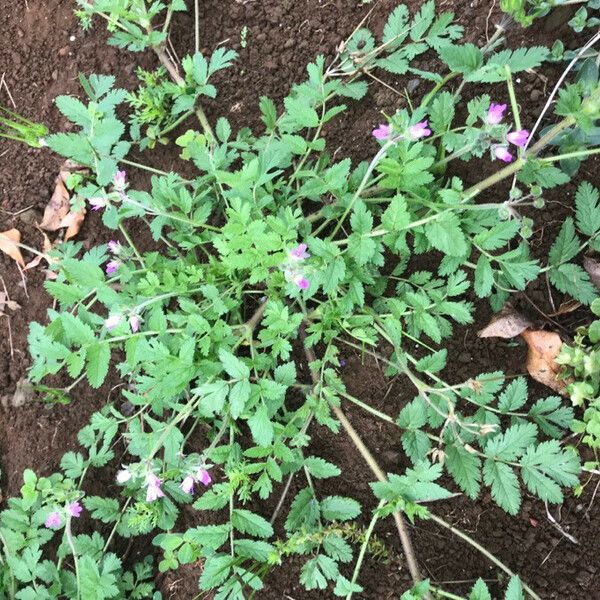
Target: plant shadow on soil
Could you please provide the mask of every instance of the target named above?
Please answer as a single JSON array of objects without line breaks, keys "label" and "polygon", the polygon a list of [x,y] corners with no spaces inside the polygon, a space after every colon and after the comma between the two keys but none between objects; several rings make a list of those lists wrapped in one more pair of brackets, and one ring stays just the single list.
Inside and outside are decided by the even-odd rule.
[{"label": "plant shadow on soil", "polygon": [[[280,102],[292,83],[303,80],[306,64],[320,53],[332,58],[336,47],[371,9],[368,25],[378,33],[396,1],[384,0],[374,4],[348,0],[207,0],[201,3],[201,44],[207,53],[222,43],[241,52],[238,61],[217,80],[218,98],[205,106],[210,120],[226,115],[234,129],[244,126],[259,127],[257,104],[261,94]],[[59,94],[80,94],[77,72],[115,74],[118,84],[131,89],[135,84],[134,68],[157,66],[152,54],[132,54],[107,46],[102,22],[89,35],[81,32],[68,0],[21,3],[0,0],[0,66],[12,98],[1,88],[0,102],[45,125],[55,132],[69,128],[51,102]],[[56,469],[64,452],[77,449],[77,432],[102,405],[119,398],[119,382],[114,370],[102,389],[94,391],[82,383],[72,391],[70,405],[47,406],[37,397],[20,406],[10,405],[17,383],[25,376],[29,362],[26,339],[29,321],[44,321],[51,302],[43,287],[44,275],[39,270],[28,271],[24,282],[14,263],[1,254],[0,273],[11,296],[22,308],[10,314],[10,338],[6,318],[0,319],[0,395],[8,406],[0,409],[0,503],[19,493],[25,467],[47,476]],[[493,503],[487,491],[476,503],[461,496],[435,505],[435,512],[474,537],[525,579],[545,599],[600,598],[597,541],[600,535],[600,498],[593,502],[594,480],[579,499],[569,496],[560,512],[552,510],[562,527],[579,540],[579,546],[569,542],[549,522],[542,502],[525,497],[520,515],[512,519]],[[48,153],[3,140],[0,146],[0,230],[18,227],[26,244],[41,247],[41,236],[35,227],[49,199],[61,159]],[[456,594],[464,594],[478,576],[487,580],[496,595],[505,582],[483,556],[435,525],[421,520],[411,529],[417,555],[424,574]],[[357,161],[371,156],[377,147],[369,134],[383,112],[390,114],[405,104],[404,86],[416,86],[416,97],[427,91],[428,83],[390,77],[385,81],[401,93],[374,85],[366,99],[351,106],[326,131],[330,151]],[[491,312],[482,305],[471,328],[458,328],[448,347],[450,360],[446,375],[457,382],[483,372],[502,369],[511,374],[522,373],[525,354],[522,344],[478,339],[475,332],[488,322]],[[368,484],[372,477],[347,438],[313,425],[311,451],[339,465],[344,476],[318,484],[318,493],[348,494],[362,502],[364,526],[375,503]],[[349,351],[342,374],[351,394],[394,416],[413,394],[402,379],[388,380],[375,360]],[[375,533],[389,551],[386,563],[367,557],[359,580],[366,590],[355,598],[396,599],[409,587],[410,580],[392,521],[379,522]],[[387,472],[399,471],[407,466],[397,430],[348,405],[348,416]],[[443,0],[437,7],[455,11],[469,41],[483,43],[501,17],[494,0]],[[548,195],[547,211],[537,216],[534,244],[536,256],[543,257],[566,214],[572,213],[575,183]],[[516,82],[523,123],[532,125],[560,71],[553,66],[544,69],[544,74],[526,73]],[[307,600],[326,597],[322,592],[306,592],[298,582],[299,560],[292,560],[286,567],[273,570],[259,599]],[[546,20],[527,30],[515,29],[508,32],[510,46],[549,44],[560,36],[567,47],[577,47],[565,19],[557,23]],[[198,595],[197,581],[202,565],[189,565],[156,579],[165,599],[192,599]],[[193,13],[176,16],[171,39],[180,57],[193,48]],[[125,449],[118,445],[114,467],[93,475],[85,488],[88,494],[117,492],[113,476]],[[78,238],[86,248],[106,241],[110,236],[97,214],[89,214]],[[177,150],[173,144],[150,153],[149,163],[168,171],[178,163]],[[145,555],[151,546],[149,538],[129,544],[122,540],[114,549],[132,563]],[[541,280],[528,287],[527,297],[545,312],[551,312],[546,282]],[[598,185],[600,161],[592,159],[583,165],[580,177]],[[144,249],[152,242],[143,224],[130,223],[131,232]],[[180,526],[195,526],[207,517],[188,508],[182,512]],[[577,312],[560,318],[562,326],[572,331],[587,315]],[[131,173],[133,187],[146,188],[150,180],[142,173]],[[277,489],[270,500],[255,508],[270,516],[277,499]],[[459,168],[454,172],[470,183],[482,173]],[[531,402],[551,392],[531,384]],[[242,27],[248,27],[247,47],[239,45]],[[91,526],[84,517],[78,524],[81,533]],[[66,386],[69,381],[58,376],[51,384]],[[531,304],[522,297],[516,301],[531,310]],[[409,0],[412,12],[421,2]],[[490,171],[495,167],[487,162],[481,168]],[[294,481],[291,494],[301,487]]]}]

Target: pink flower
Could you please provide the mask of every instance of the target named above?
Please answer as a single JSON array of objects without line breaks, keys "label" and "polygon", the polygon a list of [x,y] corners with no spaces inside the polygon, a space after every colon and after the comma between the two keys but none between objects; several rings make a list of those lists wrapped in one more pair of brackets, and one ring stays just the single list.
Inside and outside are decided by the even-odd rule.
[{"label": "pink flower", "polygon": [[62,522],[60,513],[55,511],[49,514],[45,522],[45,527],[53,529],[60,527]]},{"label": "pink flower", "polygon": [[296,261],[300,261],[310,257],[310,255],[307,251],[307,244],[301,243],[295,248],[289,251],[289,259]]},{"label": "pink flower", "polygon": [[138,332],[140,325],[140,320],[139,316],[135,315],[133,315],[129,318],[129,322],[131,330],[134,333]]},{"label": "pink flower", "polygon": [[82,510],[82,505],[78,502],[74,502],[67,505],[67,511],[72,517],[79,518],[81,514]]},{"label": "pink flower", "polygon": [[110,240],[107,245],[110,252],[114,254],[119,254],[121,250],[122,246],[121,246],[120,242],[114,240]]},{"label": "pink flower", "polygon": [[412,140],[416,140],[431,135],[431,131],[428,127],[428,121],[424,120],[414,125],[409,128],[409,136]]},{"label": "pink flower", "polygon": [[104,322],[105,327],[110,331],[111,330],[119,324],[121,320],[121,315],[113,315],[109,317],[108,317]]},{"label": "pink flower", "polygon": [[115,273],[118,269],[120,265],[120,262],[116,260],[112,260],[107,263],[105,271],[107,275],[109,275]]},{"label": "pink flower", "polygon": [[88,200],[94,212],[101,209],[107,206],[108,202],[107,199],[103,198],[92,198]]},{"label": "pink flower", "polygon": [[161,497],[164,497],[164,493],[161,489],[162,482],[156,475],[152,473],[148,473],[146,477],[147,490],[146,501],[151,502]]},{"label": "pink flower", "polygon": [[121,484],[128,482],[132,477],[132,473],[129,471],[130,470],[126,468],[119,471],[118,472],[116,478],[117,482]]},{"label": "pink flower", "polygon": [[189,494],[193,493],[194,486],[195,482],[194,477],[190,476],[186,476],[180,485],[180,487],[183,491],[185,493]]},{"label": "pink flower", "polygon": [[308,280],[301,274],[298,274],[294,276],[293,281],[300,289],[304,290],[308,289],[308,288],[310,284]]},{"label": "pink flower", "polygon": [[511,143],[517,146],[524,148],[528,142],[529,136],[529,132],[526,130],[518,130],[507,134],[507,140]]},{"label": "pink flower", "polygon": [[495,125],[500,123],[503,119],[503,115],[507,107],[507,104],[498,104],[492,103],[489,108],[486,120],[487,124],[491,125]]},{"label": "pink flower", "polygon": [[124,190],[126,185],[126,172],[122,170],[118,170],[115,175],[113,181],[114,188],[120,191]]},{"label": "pink flower", "polygon": [[212,479],[208,470],[204,469],[199,469],[196,476],[199,482],[200,481],[203,485],[208,486],[212,481]]},{"label": "pink flower", "polygon": [[380,124],[379,127],[373,130],[372,134],[377,140],[384,141],[391,137],[391,129],[390,125],[384,124]]},{"label": "pink flower", "polygon": [[506,146],[496,146],[494,149],[494,154],[496,158],[508,163],[512,161],[513,157]]}]

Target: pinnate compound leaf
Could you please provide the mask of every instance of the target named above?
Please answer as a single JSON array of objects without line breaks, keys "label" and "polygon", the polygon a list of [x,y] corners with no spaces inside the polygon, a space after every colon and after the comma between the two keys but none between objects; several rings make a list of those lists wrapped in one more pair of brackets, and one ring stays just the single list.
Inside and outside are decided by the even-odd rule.
[{"label": "pinnate compound leaf", "polygon": [[431,246],[447,255],[454,256],[464,256],[467,252],[468,248],[465,236],[460,226],[460,219],[453,213],[445,213],[440,215],[437,219],[425,225],[425,234]]},{"label": "pinnate compound leaf", "polygon": [[480,492],[481,474],[481,461],[479,457],[469,452],[461,445],[450,445],[445,447],[446,458],[445,467],[462,491],[473,500],[477,498]]},{"label": "pinnate compound leaf", "polygon": [[521,498],[518,479],[513,470],[509,465],[489,459],[486,459],[484,463],[483,472],[485,484],[491,487],[491,491],[492,497],[496,503],[508,513],[515,516],[520,508]]}]

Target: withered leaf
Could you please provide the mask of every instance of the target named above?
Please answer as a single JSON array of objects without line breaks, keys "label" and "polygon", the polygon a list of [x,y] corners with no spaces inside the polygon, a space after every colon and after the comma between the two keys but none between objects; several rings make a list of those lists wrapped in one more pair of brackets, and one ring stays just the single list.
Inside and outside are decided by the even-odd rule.
[{"label": "withered leaf", "polygon": [[586,256],[584,259],[584,268],[590,277],[591,280],[598,290],[600,290],[600,262],[596,260]]},{"label": "withered leaf", "polygon": [[511,307],[505,307],[498,315],[494,316],[488,325],[478,332],[478,337],[483,338],[497,337],[499,338],[510,339],[517,336],[527,329],[532,326],[531,321]]},{"label": "withered leaf", "polygon": [[528,346],[527,369],[532,378],[561,394],[566,395],[565,389],[568,382],[558,377],[561,370],[560,365],[556,363],[556,358],[560,352],[563,343],[558,333],[538,330],[526,330],[521,334]]},{"label": "withered leaf", "polygon": [[9,256],[18,263],[22,268],[26,265],[18,245],[20,243],[21,237],[20,231],[14,228],[0,233],[0,250]]},{"label": "withered leaf", "polygon": [[85,218],[86,212],[85,208],[83,208],[77,212],[70,212],[65,216],[61,222],[60,227],[62,228],[66,226],[67,230],[65,234],[64,240],[67,241],[75,236],[79,231],[82,225]]},{"label": "withered leaf", "polygon": [[62,167],[56,179],[54,191],[50,200],[44,211],[43,219],[39,226],[41,228],[48,231],[57,231],[61,226],[61,222],[68,215],[70,208],[70,196],[65,184],[70,172]]}]

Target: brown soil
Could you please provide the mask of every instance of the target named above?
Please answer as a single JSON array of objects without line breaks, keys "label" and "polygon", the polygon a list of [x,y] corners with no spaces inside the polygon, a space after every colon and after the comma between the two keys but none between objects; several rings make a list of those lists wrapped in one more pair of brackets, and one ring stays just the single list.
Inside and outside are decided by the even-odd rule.
[{"label": "brown soil", "polygon": [[[201,41],[208,52],[221,42],[241,52],[235,67],[220,77],[218,98],[206,106],[209,119],[225,114],[235,127],[258,125],[257,102],[262,94],[280,102],[292,83],[303,79],[306,64],[321,52],[331,57],[335,48],[372,8],[369,25],[379,32],[395,1],[383,0],[375,4],[346,0],[208,0],[201,2]],[[156,64],[151,54],[133,55],[108,46],[100,22],[91,34],[83,34],[72,12],[73,2],[62,0],[18,2],[0,0],[0,77],[4,77],[18,111],[56,131],[68,127],[51,102],[58,94],[79,93],[78,71],[115,74],[119,84],[130,88],[135,84],[134,69],[138,63],[148,68]],[[600,598],[597,541],[600,531],[600,501],[593,502],[593,481],[579,500],[570,496],[555,517],[581,543],[573,545],[550,524],[542,503],[527,497],[518,518],[510,518],[485,495],[476,504],[461,497],[436,505],[437,513],[466,531],[517,572],[545,599]],[[92,412],[117,396],[115,375],[97,392],[82,384],[73,390],[70,405],[48,406],[35,399],[19,407],[9,405],[18,381],[25,376],[29,362],[26,340],[29,321],[44,321],[51,301],[43,289],[43,274],[32,270],[23,281],[13,261],[0,254],[0,273],[10,294],[22,307],[10,315],[10,332],[6,318],[0,320],[0,394],[9,404],[0,411],[0,459],[2,499],[18,494],[24,467],[46,475],[56,469],[63,453],[77,447],[76,434]],[[41,247],[41,236],[34,227],[49,199],[61,160],[52,154],[3,140],[0,144],[0,231],[17,226],[26,244]],[[489,580],[496,594],[498,573],[483,557],[436,525],[421,521],[411,530],[423,573],[456,593],[464,593],[479,575]],[[457,380],[496,368],[520,374],[525,356],[523,346],[478,339],[475,333],[490,317],[488,308],[479,308],[476,326],[458,331],[448,351],[453,359],[448,371]],[[405,99],[380,86],[336,120],[328,133],[331,149],[355,159],[367,158],[376,147],[368,134],[382,112],[392,113]],[[322,493],[348,494],[362,501],[365,524],[374,503],[368,486],[369,474],[346,437],[313,427],[313,452],[340,465],[345,476],[319,486]],[[349,353],[343,375],[350,392],[392,415],[412,394],[402,380],[388,381],[374,362]],[[390,552],[388,563],[367,559],[359,579],[366,589],[361,598],[377,599],[398,598],[409,585],[409,577],[392,523],[383,522],[375,530]],[[406,466],[397,431],[348,406],[348,416],[389,472]],[[445,0],[439,3],[445,9],[453,8],[471,41],[482,42],[501,18],[494,0]],[[543,255],[564,217],[572,208],[574,185],[554,193],[535,233],[536,254]],[[523,105],[523,122],[531,124],[544,103],[544,94],[557,78],[558,67],[544,68],[546,80],[538,74],[525,74],[517,82],[517,93]],[[299,562],[272,572],[261,600],[324,598],[322,593],[306,593],[297,581]],[[157,579],[166,599],[195,598],[200,566],[190,566]],[[509,35],[511,45],[549,43],[560,36],[568,47],[574,43],[569,28],[546,22],[526,31],[516,30]],[[172,39],[180,57],[193,47],[193,13],[175,18]],[[107,238],[98,216],[89,215],[78,239],[91,246]],[[153,154],[152,163],[169,170],[175,163],[178,154],[171,145]],[[544,281],[531,285],[527,296],[544,310],[550,305]],[[581,176],[598,184],[598,160],[585,163]],[[89,491],[111,488],[112,473],[104,473],[90,484]],[[560,321],[571,330],[582,315],[575,313]],[[402,91],[408,80],[390,77],[386,82]],[[532,385],[532,397],[548,396],[548,390]],[[248,27],[247,48],[240,48],[240,32]],[[0,103],[10,106],[12,101],[2,87]],[[470,181],[480,174],[463,170],[460,175]],[[192,525],[199,517],[187,512],[183,520]],[[140,176],[133,184],[142,188],[146,181]],[[263,507],[266,515],[272,508],[272,500]],[[135,548],[128,558],[138,558]]]}]

